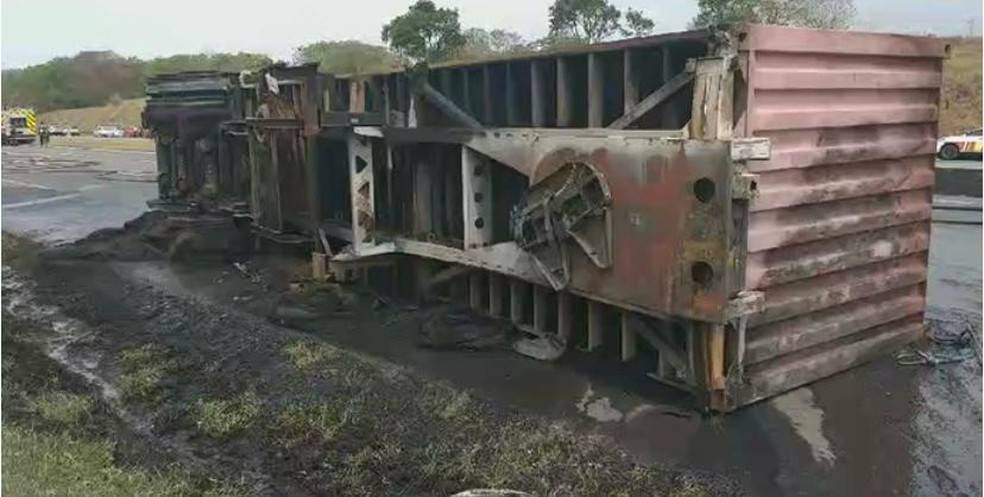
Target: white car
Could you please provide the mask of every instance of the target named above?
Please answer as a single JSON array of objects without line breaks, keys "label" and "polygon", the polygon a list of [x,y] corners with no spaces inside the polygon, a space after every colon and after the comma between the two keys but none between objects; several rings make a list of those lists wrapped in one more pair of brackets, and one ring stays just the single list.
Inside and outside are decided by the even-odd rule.
[{"label": "white car", "polygon": [[124,137],[124,132],[122,127],[114,125],[99,125],[93,132],[93,136],[98,137]]},{"label": "white car", "polygon": [[982,129],[976,129],[960,135],[947,136],[938,140],[937,145],[937,156],[945,160],[951,160],[956,159],[964,155],[981,155],[984,150],[984,138],[982,138]]}]

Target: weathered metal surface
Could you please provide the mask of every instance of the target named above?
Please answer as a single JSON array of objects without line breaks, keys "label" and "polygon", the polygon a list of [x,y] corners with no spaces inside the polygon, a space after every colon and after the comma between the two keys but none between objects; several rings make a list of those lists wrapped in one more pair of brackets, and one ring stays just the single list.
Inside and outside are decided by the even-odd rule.
[{"label": "weathered metal surface", "polygon": [[[250,201],[257,230],[279,240],[319,240],[321,232],[351,245],[331,258],[329,266],[346,280],[370,267],[386,267],[409,261],[415,289],[512,321],[520,331],[538,338],[523,341],[519,349],[536,357],[554,359],[580,342],[590,351],[604,347],[625,361],[646,361],[652,378],[694,392],[705,406],[726,411],[841,370],[919,334],[923,312],[937,110],[943,43],[926,38],[760,26],[718,31],[693,31],[504,59],[352,77],[320,75],[313,66],[267,68],[246,83],[239,77],[241,119],[222,125],[218,162],[248,144]],[[187,175],[189,159],[162,141],[157,155],[170,173]],[[164,78],[155,88],[211,92],[214,83]],[[242,177],[196,166],[205,185],[213,178],[242,185]],[[161,108],[193,112],[194,102],[157,98]]]},{"label": "weathered metal surface", "polygon": [[323,105],[323,82],[314,64],[294,67],[274,66],[263,70],[255,89],[257,104],[254,114],[245,116],[249,134],[252,176],[258,179],[252,184],[251,205],[254,226],[262,233],[280,234],[286,232],[314,234],[321,223],[321,200],[312,141],[321,133],[321,109]]},{"label": "weathered metal surface", "polygon": [[739,390],[737,403],[747,403],[842,370],[920,334],[924,302],[937,115],[944,43],[932,38],[878,34],[812,30],[769,26],[750,26],[739,36],[747,87],[746,113],[738,119],[737,135],[770,139],[771,159],[747,163],[749,172],[756,175],[757,196],[750,201],[745,287],[765,294],[764,311],[750,317],[745,358],[747,384]]},{"label": "weathered metal surface", "polygon": [[209,70],[156,76],[149,79],[146,88],[147,100],[142,116],[143,125],[154,133],[157,149],[159,200],[173,207],[182,204],[210,209],[243,199],[244,181],[248,181],[248,172],[242,167],[246,153],[242,137],[234,134],[235,129],[226,125],[241,118],[245,102],[241,93],[237,75]]}]

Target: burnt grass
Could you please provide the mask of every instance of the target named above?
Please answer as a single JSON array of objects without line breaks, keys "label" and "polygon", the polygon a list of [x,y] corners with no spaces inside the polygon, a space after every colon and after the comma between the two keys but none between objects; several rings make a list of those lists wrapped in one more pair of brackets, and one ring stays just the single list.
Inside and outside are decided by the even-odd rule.
[{"label": "burnt grass", "polygon": [[[58,306],[64,315],[84,322],[93,332],[83,346],[101,352],[97,373],[118,388],[124,408],[146,419],[157,440],[188,445],[199,463],[187,464],[210,481],[232,483],[250,495],[449,495],[471,488],[506,488],[541,495],[713,495],[734,491],[730,483],[709,475],[697,475],[670,468],[636,464],[608,439],[578,432],[572,427],[489,402],[413,370],[332,346],[302,331],[271,323],[267,318],[192,295],[180,294],[127,277],[125,272],[111,270],[106,257],[62,258],[55,252],[18,268],[35,282],[34,294],[41,303]],[[118,420],[101,427],[106,437],[129,432]],[[374,318],[367,306],[346,320],[370,323]],[[176,463],[135,455],[131,459],[150,466]],[[139,440],[129,445],[153,449],[155,440]],[[5,384],[8,345],[4,334]],[[4,418],[8,417],[8,398],[4,396]]]}]

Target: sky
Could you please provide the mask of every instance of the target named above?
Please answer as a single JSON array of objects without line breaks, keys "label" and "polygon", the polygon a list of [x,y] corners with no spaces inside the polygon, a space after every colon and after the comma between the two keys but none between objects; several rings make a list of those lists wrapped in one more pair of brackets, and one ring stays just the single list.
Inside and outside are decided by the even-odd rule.
[{"label": "sky", "polygon": [[[289,60],[294,48],[314,41],[350,39],[379,44],[382,24],[406,10],[412,0],[364,0],[341,2],[337,0],[287,0],[278,2],[249,0],[228,1],[210,0],[170,0],[144,3],[136,0],[3,0],[0,6],[0,65],[5,69],[38,64],[58,56],[70,56],[82,50],[112,50],[122,55],[148,58],[182,53],[251,51],[265,53],[277,59]],[[854,24],[857,29],[946,35],[981,34],[981,0],[854,0],[858,15]],[[553,0],[436,0],[437,5],[458,7],[462,27],[505,28],[531,39],[546,35],[548,7]],[[618,8],[634,7],[655,20],[657,32],[683,31],[695,13],[697,0],[611,0]]]}]

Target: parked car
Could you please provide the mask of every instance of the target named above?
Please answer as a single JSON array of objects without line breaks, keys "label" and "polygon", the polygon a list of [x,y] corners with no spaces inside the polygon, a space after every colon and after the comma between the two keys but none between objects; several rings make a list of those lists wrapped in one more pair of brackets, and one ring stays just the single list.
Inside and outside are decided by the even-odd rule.
[{"label": "parked car", "polygon": [[81,130],[77,127],[73,126],[69,128],[68,129],[68,135],[71,136],[80,136],[81,134]]},{"label": "parked car", "polygon": [[142,131],[140,128],[132,126],[128,126],[123,129],[124,137],[138,137],[142,136]]},{"label": "parked car", "polygon": [[951,160],[960,158],[961,156],[974,155],[980,156],[984,150],[984,138],[982,138],[982,129],[968,131],[963,134],[944,137],[939,139],[937,143],[937,154],[939,158],[946,160]]},{"label": "parked car", "polygon": [[55,136],[65,136],[69,134],[69,129],[67,126],[54,124],[48,126],[48,131],[50,135]]},{"label": "parked car", "polygon": [[124,132],[123,128],[117,125],[99,125],[93,132],[94,137],[124,137]]}]

